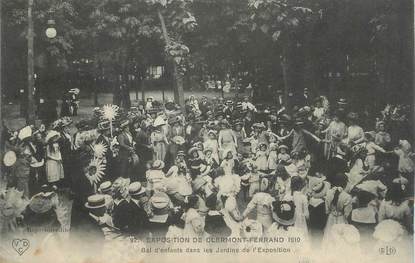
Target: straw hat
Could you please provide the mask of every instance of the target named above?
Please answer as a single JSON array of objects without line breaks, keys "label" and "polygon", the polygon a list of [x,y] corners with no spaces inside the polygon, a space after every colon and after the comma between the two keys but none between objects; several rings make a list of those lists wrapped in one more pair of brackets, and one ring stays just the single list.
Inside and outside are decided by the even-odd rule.
[{"label": "straw hat", "polygon": [[152,165],[152,169],[159,170],[163,169],[165,167],[165,163],[163,161],[159,160],[155,160]]},{"label": "straw hat", "polygon": [[139,195],[145,193],[146,189],[143,187],[142,186],[140,182],[134,182],[130,184],[128,189],[130,196],[134,196]]},{"label": "straw hat", "polygon": [[45,142],[48,143],[53,139],[56,139],[60,137],[61,136],[60,133],[54,130],[50,130],[52,131],[49,131],[47,135],[46,134]]},{"label": "straw hat", "polygon": [[41,187],[41,191],[37,194],[32,197],[30,201],[29,206],[32,211],[36,213],[44,213],[54,208],[54,203],[52,199],[52,196],[54,192],[54,188],[48,185],[42,185]]},{"label": "straw hat", "polygon": [[105,196],[100,194],[96,194],[89,196],[86,203],[85,202],[85,207],[89,209],[96,209],[101,208],[106,206],[106,203]]},{"label": "straw hat", "polygon": [[3,158],[3,162],[6,167],[9,167],[14,165],[17,159],[16,154],[14,151],[9,151],[5,153]]},{"label": "straw hat", "polygon": [[160,192],[156,192],[149,200],[153,215],[149,220],[151,222],[161,223],[165,223],[167,220],[169,215],[170,203],[170,199],[166,193]]},{"label": "straw hat", "polygon": [[153,124],[154,127],[157,127],[162,126],[166,124],[166,122],[162,116],[158,116],[155,120]]},{"label": "straw hat", "polygon": [[112,188],[112,183],[110,181],[106,181],[102,183],[101,183],[98,189],[100,191],[98,192],[105,193],[109,192]]},{"label": "straw hat", "polygon": [[172,138],[172,140],[175,144],[182,145],[185,143],[185,139],[181,136],[176,136]]}]

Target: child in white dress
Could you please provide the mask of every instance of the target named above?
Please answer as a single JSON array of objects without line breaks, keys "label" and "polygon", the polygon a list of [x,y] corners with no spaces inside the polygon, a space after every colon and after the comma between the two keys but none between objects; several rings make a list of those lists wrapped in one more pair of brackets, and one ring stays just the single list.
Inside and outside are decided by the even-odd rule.
[{"label": "child in white dress", "polygon": [[267,145],[264,143],[260,143],[258,147],[259,148],[256,153],[255,160],[255,164],[260,172],[261,170],[265,171],[268,170],[268,156]]},{"label": "child in white dress", "polygon": [[284,200],[292,200],[295,205],[295,221],[294,226],[302,231],[305,238],[308,234],[307,221],[309,219],[308,200],[306,195],[302,191],[305,185],[304,181],[300,176],[295,176],[291,178],[291,193],[287,194],[284,198]]},{"label": "child in white dress", "polygon": [[275,170],[277,166],[278,162],[278,158],[277,145],[276,143],[271,143],[269,147],[270,149],[269,155],[268,158],[268,169],[273,170]]}]

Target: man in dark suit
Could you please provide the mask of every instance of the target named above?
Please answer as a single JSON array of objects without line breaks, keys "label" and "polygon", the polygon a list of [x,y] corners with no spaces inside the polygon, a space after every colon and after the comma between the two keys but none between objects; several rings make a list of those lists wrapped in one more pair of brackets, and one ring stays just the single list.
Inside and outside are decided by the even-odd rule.
[{"label": "man in dark suit", "polygon": [[209,103],[207,98],[206,96],[202,96],[202,100],[200,104],[199,105],[199,109],[201,112],[202,116],[207,117],[206,114],[210,109],[211,108],[211,104]]},{"label": "man in dark suit", "polygon": [[300,108],[305,106],[309,106],[312,105],[312,101],[310,96],[309,93],[308,88],[304,88],[303,94],[299,95],[296,105]]},{"label": "man in dark suit", "polygon": [[140,201],[141,195],[145,195],[146,190],[139,182],[135,182],[130,184],[129,189],[129,193],[131,197],[131,201],[129,203],[130,209],[129,232],[133,235],[140,239],[146,238],[148,232],[147,228],[149,223],[147,214]]},{"label": "man in dark suit", "polygon": [[132,170],[132,166],[130,162],[130,157],[134,154],[135,154],[133,137],[130,131],[129,126],[129,122],[128,120],[124,120],[120,122],[120,127],[123,131],[117,136],[117,140],[119,144],[119,153],[118,157],[120,161],[120,165],[119,176],[123,177],[124,178],[130,178]]}]

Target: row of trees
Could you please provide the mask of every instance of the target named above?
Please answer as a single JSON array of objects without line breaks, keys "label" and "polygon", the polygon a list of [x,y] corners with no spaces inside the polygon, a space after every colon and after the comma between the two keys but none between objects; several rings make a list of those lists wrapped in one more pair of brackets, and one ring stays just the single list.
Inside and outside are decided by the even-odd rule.
[{"label": "row of trees", "polygon": [[[183,85],[191,83],[190,78],[204,79],[207,75],[222,80],[228,73],[260,87],[270,85],[281,88],[288,92],[299,93],[304,87],[329,92],[333,88],[356,91],[370,89],[395,94],[408,92],[412,87],[412,26],[413,2],[409,0],[370,0],[360,1],[336,0],[35,0],[34,12],[35,30],[35,62],[37,75],[44,80],[45,86],[58,76],[67,77],[72,68],[83,61],[88,61],[90,74],[95,78],[110,76],[122,82],[127,80],[129,75],[135,75],[142,83],[148,66],[164,64],[177,102],[183,104]],[[2,9],[3,23],[3,53],[7,62],[4,71],[6,86],[10,91],[25,88],[26,50],[25,33],[27,29],[27,0],[4,0]],[[58,36],[50,41],[44,33],[48,19],[55,19]],[[57,89],[53,86],[43,89]]]}]

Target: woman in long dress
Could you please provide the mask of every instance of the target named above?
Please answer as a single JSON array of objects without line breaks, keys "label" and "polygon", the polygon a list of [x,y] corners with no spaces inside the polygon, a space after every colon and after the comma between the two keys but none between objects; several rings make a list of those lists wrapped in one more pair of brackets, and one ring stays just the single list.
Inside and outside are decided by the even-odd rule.
[{"label": "woman in long dress", "polygon": [[153,147],[154,153],[154,160],[160,160],[164,161],[166,154],[168,141],[166,135],[162,132],[161,127],[155,127],[155,129],[151,134],[150,140]]},{"label": "woman in long dress", "polygon": [[348,117],[349,122],[349,126],[347,130],[347,134],[346,143],[351,147],[363,143],[365,139],[364,132],[362,128],[358,125],[357,124],[358,118],[358,114],[353,112],[350,112],[347,117]]},{"label": "woman in long dress", "polygon": [[327,160],[328,159],[329,159],[335,155],[336,153],[337,148],[340,143],[347,135],[347,128],[345,124],[339,118],[339,114],[337,111],[333,116],[333,118],[328,127],[326,130],[322,131],[322,133],[326,133],[326,140],[329,142],[325,145],[324,154]]},{"label": "woman in long dress", "polygon": [[229,150],[231,150],[235,157],[236,156],[237,140],[237,139],[231,128],[229,128],[229,123],[225,120],[224,119],[221,123],[221,130],[219,131],[218,140],[219,147],[221,154],[221,158],[224,158],[224,153],[228,151]]}]

